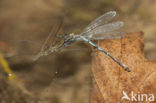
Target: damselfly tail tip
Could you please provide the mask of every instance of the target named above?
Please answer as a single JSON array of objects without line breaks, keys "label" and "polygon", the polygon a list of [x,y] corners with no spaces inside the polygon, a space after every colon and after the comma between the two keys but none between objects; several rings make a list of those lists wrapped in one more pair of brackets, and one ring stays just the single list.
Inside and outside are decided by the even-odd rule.
[{"label": "damselfly tail tip", "polygon": [[129,72],[131,71],[129,67],[125,67],[125,70]]}]

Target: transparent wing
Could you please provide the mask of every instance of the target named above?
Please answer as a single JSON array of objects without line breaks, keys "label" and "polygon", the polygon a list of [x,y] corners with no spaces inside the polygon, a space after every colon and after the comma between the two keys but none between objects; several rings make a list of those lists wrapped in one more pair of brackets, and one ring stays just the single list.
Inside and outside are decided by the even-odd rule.
[{"label": "transparent wing", "polygon": [[[98,40],[111,39],[115,39],[124,37],[125,33],[124,32],[120,32],[112,31],[114,32],[110,32],[103,34],[96,35],[91,38],[88,39],[94,40]],[[104,35],[106,36],[103,36]]]},{"label": "transparent wing", "polygon": [[54,36],[56,36],[61,27],[62,23],[61,21],[59,24],[55,24],[53,29],[52,29],[50,33],[45,41],[42,46],[41,51],[44,51],[54,44],[56,40],[55,41],[56,37]]},{"label": "transparent wing", "polygon": [[109,32],[111,32],[117,30],[123,26],[125,24],[121,21],[116,21],[118,22],[114,22],[100,26],[93,29],[89,31],[85,34],[83,35],[89,39],[93,38],[94,37],[99,37],[97,36],[102,37],[103,37],[103,38],[111,36],[110,34],[109,36]]},{"label": "transparent wing", "polygon": [[89,24],[83,31],[82,35],[83,35],[93,29],[96,28],[96,27],[104,24],[111,20],[116,16],[116,12],[114,11],[110,11],[106,13],[96,19]]},{"label": "transparent wing", "polygon": [[48,36],[44,43],[43,44],[43,45],[39,53],[35,56],[34,60],[36,60],[42,56],[46,54],[47,56],[48,54],[49,56],[50,52],[51,54],[54,49],[55,48],[59,47],[58,48],[62,45],[63,40],[62,42],[62,39],[58,38],[56,38],[56,36],[60,29],[62,25],[63,21],[62,21],[57,25],[55,25],[51,32]]}]

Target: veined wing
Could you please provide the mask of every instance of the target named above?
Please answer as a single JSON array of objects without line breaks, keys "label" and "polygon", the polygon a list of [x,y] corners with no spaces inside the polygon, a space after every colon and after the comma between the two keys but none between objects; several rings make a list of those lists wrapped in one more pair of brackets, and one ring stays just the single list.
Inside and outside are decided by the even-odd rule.
[{"label": "veined wing", "polygon": [[[101,37],[106,38],[104,37],[109,37],[108,33],[109,35],[109,31],[110,32],[117,30],[123,26],[125,24],[121,21],[117,21],[115,22],[114,22],[100,26],[95,28],[90,31],[87,32],[84,36],[88,38],[88,39],[92,39],[94,37],[99,37],[97,36]],[[101,35],[102,34],[104,35]]]},{"label": "veined wing", "polygon": [[39,53],[35,56],[34,60],[36,60],[40,57],[44,55],[48,55],[55,50],[52,50],[58,48],[62,45],[63,40],[62,42],[62,39],[58,38],[56,38],[56,36],[60,29],[62,25],[63,21],[62,21],[57,25],[55,25],[53,29],[51,31],[44,43]]},{"label": "veined wing", "polygon": [[55,24],[53,28],[45,41],[41,49],[41,51],[44,51],[54,44],[55,44],[56,39],[55,41],[56,38],[55,36],[56,36],[61,27],[62,23],[62,22],[58,24]]},{"label": "veined wing", "polygon": [[[98,40],[111,39],[115,39],[124,37],[125,33],[123,32],[111,31],[113,32],[107,32],[109,33],[95,35],[91,38],[88,39],[92,40]],[[105,36],[104,37],[104,35],[105,35]]]},{"label": "veined wing", "polygon": [[114,11],[110,11],[106,13],[99,17],[93,21],[83,30],[82,35],[86,35],[84,34],[95,28],[98,26],[102,25],[113,19],[116,15],[116,12]]}]

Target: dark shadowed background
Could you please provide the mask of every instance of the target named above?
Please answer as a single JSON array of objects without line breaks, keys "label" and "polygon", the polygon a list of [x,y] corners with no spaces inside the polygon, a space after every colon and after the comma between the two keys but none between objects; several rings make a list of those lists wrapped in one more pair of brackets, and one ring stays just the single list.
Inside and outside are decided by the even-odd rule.
[{"label": "dark shadowed background", "polygon": [[[0,103],[89,103],[89,95],[92,88],[91,84],[92,84],[91,80],[92,76],[90,69],[91,69],[91,48],[87,45],[82,43],[78,43],[74,45],[67,50],[49,55],[50,56],[40,58],[38,61],[34,62],[32,59],[40,50],[41,46],[47,37],[52,28],[59,22],[64,18],[63,25],[59,33],[69,33],[73,32],[80,33],[86,25],[97,17],[108,11],[114,10],[118,12],[117,20],[121,20],[125,22],[125,25],[123,29],[126,32],[130,32],[143,31],[145,39],[145,47],[144,49],[145,57],[152,60],[156,59],[156,28],[155,24],[156,20],[156,0],[0,0],[0,51],[3,55],[8,63],[12,71],[14,72],[18,79],[11,84],[8,80],[4,68],[0,66],[0,76],[1,80],[0,87]],[[58,74],[54,75],[57,70]]]}]

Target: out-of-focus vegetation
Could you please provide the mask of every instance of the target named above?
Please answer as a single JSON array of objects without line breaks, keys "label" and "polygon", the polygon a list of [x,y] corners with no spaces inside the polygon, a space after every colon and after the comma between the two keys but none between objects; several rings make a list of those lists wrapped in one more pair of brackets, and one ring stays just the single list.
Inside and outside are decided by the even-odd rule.
[{"label": "out-of-focus vegetation", "polygon": [[[155,12],[156,8],[156,1],[154,0],[98,0],[36,0],[38,1],[30,0],[14,0],[16,1],[8,0],[1,0],[0,3],[0,51],[5,58],[11,69],[17,76],[19,80],[18,82],[16,81],[9,82],[6,73],[4,66],[0,66],[0,102],[3,103],[70,103],[85,103],[89,102],[89,95],[91,88],[91,74],[90,70],[91,66],[91,51],[88,46],[81,43],[73,45],[72,48],[88,48],[88,50],[81,49],[77,50],[70,50],[57,53],[44,57],[39,60],[35,62],[31,59],[39,52],[41,45],[44,41],[53,27],[53,25],[63,17],[64,17],[64,23],[60,33],[81,32],[85,26],[95,18],[104,13],[111,10],[116,10],[118,14],[117,19],[125,21],[125,27],[122,29],[126,32],[140,31],[141,29],[145,34],[145,56],[149,59],[156,59],[155,50],[156,52],[156,40],[155,36],[156,32],[155,28],[156,16]],[[58,75],[54,75],[56,71],[58,71]]]}]

